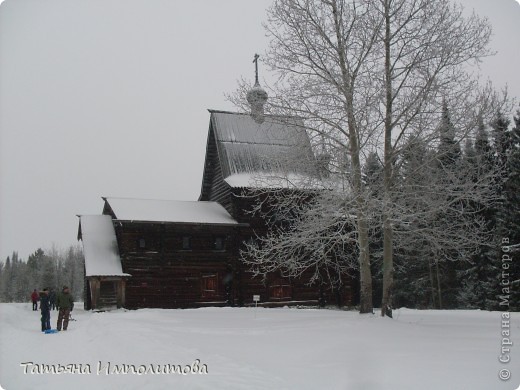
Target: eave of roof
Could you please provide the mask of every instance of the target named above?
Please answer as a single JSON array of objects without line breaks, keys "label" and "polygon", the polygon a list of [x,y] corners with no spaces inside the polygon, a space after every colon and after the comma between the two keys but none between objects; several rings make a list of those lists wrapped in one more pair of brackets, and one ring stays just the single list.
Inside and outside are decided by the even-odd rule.
[{"label": "eave of roof", "polygon": [[171,223],[219,225],[223,225],[238,226],[238,222],[232,218],[230,214],[218,202],[194,201],[184,201],[162,200],[119,198],[104,197],[105,204],[109,205],[114,220],[135,222],[154,223]]}]

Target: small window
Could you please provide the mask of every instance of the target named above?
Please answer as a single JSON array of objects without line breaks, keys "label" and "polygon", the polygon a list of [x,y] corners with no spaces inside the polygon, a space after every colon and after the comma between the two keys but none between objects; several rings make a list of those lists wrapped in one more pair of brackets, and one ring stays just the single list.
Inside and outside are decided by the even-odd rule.
[{"label": "small window", "polygon": [[140,238],[138,241],[138,248],[143,249],[147,248],[146,247],[146,242],[144,238]]},{"label": "small window", "polygon": [[189,236],[183,236],[182,239],[182,249],[185,250],[191,250],[191,237]]},{"label": "small window", "polygon": [[218,236],[214,238],[214,250],[221,251],[225,249],[225,238],[221,236]]}]

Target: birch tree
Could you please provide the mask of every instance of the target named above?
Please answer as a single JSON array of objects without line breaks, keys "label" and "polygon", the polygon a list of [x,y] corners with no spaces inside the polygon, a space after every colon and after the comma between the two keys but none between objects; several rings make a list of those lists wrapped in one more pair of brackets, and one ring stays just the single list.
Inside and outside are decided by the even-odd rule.
[{"label": "birch tree", "polygon": [[377,30],[371,30],[364,27],[371,7],[369,3],[357,5],[342,1],[325,1],[283,0],[275,1],[270,11],[267,29],[271,39],[270,51],[265,61],[278,71],[281,78],[274,95],[270,102],[273,111],[303,117],[310,132],[318,135],[336,159],[331,161],[339,174],[343,171],[346,154],[349,161],[348,197],[338,195],[339,202],[352,201],[351,211],[357,246],[360,281],[360,313],[368,313],[373,311],[368,229],[369,212],[362,180],[362,150],[369,137],[365,123],[367,119],[364,107],[373,103],[374,91],[370,88],[368,62],[377,38]]},{"label": "birch tree", "polygon": [[[489,54],[488,46],[491,30],[489,23],[473,14],[467,18],[463,17],[461,7],[453,5],[449,0],[378,0],[373,2],[375,11],[373,28],[377,28],[383,19],[383,26],[378,37],[378,52],[380,57],[375,60],[381,63],[381,84],[384,95],[381,100],[380,114],[384,136],[384,176],[383,229],[384,241],[382,314],[391,312],[391,300],[393,281],[393,203],[392,198],[394,177],[393,166],[400,153],[403,142],[412,131],[428,140],[435,136],[431,126],[439,107],[440,99],[446,105],[446,100],[457,103],[458,114],[466,118],[474,117],[464,103],[474,103],[482,100],[481,94],[477,93],[478,85],[468,72],[465,66]],[[471,126],[471,120],[462,131],[462,138]]]}]

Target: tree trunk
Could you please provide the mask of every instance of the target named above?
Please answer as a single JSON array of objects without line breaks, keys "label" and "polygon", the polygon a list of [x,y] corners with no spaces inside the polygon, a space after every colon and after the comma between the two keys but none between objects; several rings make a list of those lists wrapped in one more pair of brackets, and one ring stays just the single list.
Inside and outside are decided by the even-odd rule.
[{"label": "tree trunk", "polygon": [[359,248],[360,252],[359,254],[360,276],[360,313],[373,313],[372,288],[372,281],[370,265],[369,250],[368,229],[366,219],[358,212]]},{"label": "tree trunk", "polygon": [[369,245],[368,224],[366,210],[362,195],[362,189],[361,168],[358,145],[356,137],[351,136],[351,154],[352,160],[353,182],[354,191],[356,191],[356,202],[357,210],[356,215],[358,235],[359,255],[360,279],[360,313],[373,313],[372,284],[372,280],[370,264]]},{"label": "tree trunk", "polygon": [[394,271],[393,262],[393,231],[388,216],[385,216],[383,232],[384,235],[383,240],[383,285],[381,309],[381,317],[386,315],[392,319],[392,293],[394,281],[393,278]]},{"label": "tree trunk", "polygon": [[332,1],[331,4],[333,11],[335,27],[335,32],[338,44],[337,48],[342,77],[342,92],[345,98],[345,110],[348,120],[348,129],[353,179],[353,190],[355,194],[357,210],[356,213],[356,221],[358,233],[359,256],[360,278],[360,313],[373,313],[372,286],[372,279],[370,265],[368,226],[366,207],[363,197],[363,187],[361,171],[360,149],[356,119],[354,114],[353,81],[347,67],[345,55],[346,51],[345,43],[342,34],[340,18],[340,14],[337,7],[336,1]]},{"label": "tree trunk", "polygon": [[439,265],[437,257],[435,260],[436,268],[437,287],[437,289],[439,309],[442,309],[442,296],[440,280]]},{"label": "tree trunk", "polygon": [[436,291],[434,283],[434,279],[433,272],[432,263],[431,259],[428,259],[429,272],[430,278],[430,286],[431,290],[432,304],[433,308],[435,308],[437,307],[436,302]]},{"label": "tree trunk", "polygon": [[385,36],[384,40],[385,52],[385,83],[386,101],[385,124],[383,182],[384,188],[383,195],[384,199],[383,208],[383,281],[381,309],[381,316],[387,316],[392,317],[392,291],[394,282],[393,279],[394,268],[393,263],[393,227],[390,219],[391,199],[393,169],[392,162],[393,157],[392,140],[392,120],[393,110],[392,81],[390,55],[390,30],[389,1],[385,1]]}]

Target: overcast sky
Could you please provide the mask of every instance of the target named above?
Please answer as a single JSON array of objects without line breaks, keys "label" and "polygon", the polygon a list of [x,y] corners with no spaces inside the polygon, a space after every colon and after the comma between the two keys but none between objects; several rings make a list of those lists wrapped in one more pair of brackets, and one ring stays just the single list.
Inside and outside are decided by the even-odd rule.
[{"label": "overcast sky", "polygon": [[[65,247],[76,242],[77,224],[76,214],[99,214],[103,207],[101,196],[113,196],[161,199],[196,200],[199,196],[209,120],[208,108],[234,110],[223,94],[233,91],[240,77],[253,78],[252,55],[266,51],[267,42],[262,25],[270,0],[152,0],[148,1],[136,0],[7,0],[0,5],[0,259],[5,259],[15,249],[24,259],[38,248]],[[508,83],[512,95],[520,97],[520,6],[513,0],[464,0],[463,4],[488,17],[494,27],[493,48],[498,51],[497,56],[486,60],[482,69],[499,87]]]}]

